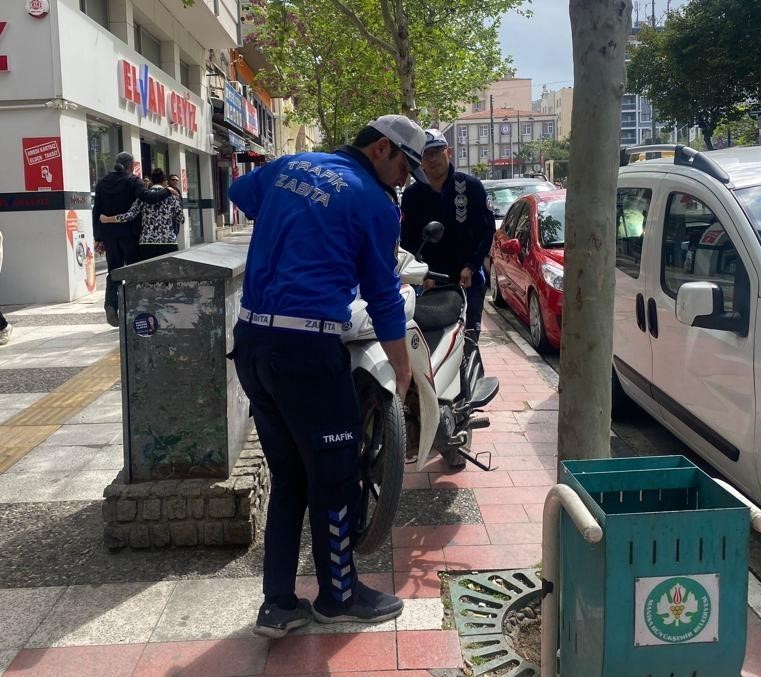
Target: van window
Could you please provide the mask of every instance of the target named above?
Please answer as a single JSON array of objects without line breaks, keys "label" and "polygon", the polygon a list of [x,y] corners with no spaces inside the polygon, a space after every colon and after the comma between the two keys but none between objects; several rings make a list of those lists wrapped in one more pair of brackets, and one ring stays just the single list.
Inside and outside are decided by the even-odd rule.
[{"label": "van window", "polygon": [[616,225],[616,267],[626,274],[635,279],[639,277],[644,230],[652,196],[652,190],[644,188],[619,188],[617,192]]},{"label": "van window", "polygon": [[735,247],[726,231],[712,211],[701,201],[688,194],[674,193],[669,197],[663,234],[661,271],[662,287],[667,294],[675,298],[679,287],[686,282],[705,281],[716,283],[723,290],[724,312],[738,312],[744,317],[749,317],[750,293],[749,277]]}]

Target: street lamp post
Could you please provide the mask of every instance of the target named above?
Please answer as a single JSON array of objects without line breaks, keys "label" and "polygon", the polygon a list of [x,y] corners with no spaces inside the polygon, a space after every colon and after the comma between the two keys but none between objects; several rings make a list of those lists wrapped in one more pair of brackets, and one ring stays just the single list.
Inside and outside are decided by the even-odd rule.
[{"label": "street lamp post", "polygon": [[489,176],[492,180],[494,177],[495,156],[494,147],[494,128],[493,105],[493,95],[490,95],[490,126],[489,133],[490,149],[489,153],[491,157],[491,167],[489,172]]},{"label": "street lamp post", "polygon": [[517,133],[518,137],[517,142],[517,150],[516,157],[520,163],[519,166],[519,175],[523,174],[522,173],[522,161],[520,156],[521,150],[521,139],[520,116],[520,110],[517,111]]}]

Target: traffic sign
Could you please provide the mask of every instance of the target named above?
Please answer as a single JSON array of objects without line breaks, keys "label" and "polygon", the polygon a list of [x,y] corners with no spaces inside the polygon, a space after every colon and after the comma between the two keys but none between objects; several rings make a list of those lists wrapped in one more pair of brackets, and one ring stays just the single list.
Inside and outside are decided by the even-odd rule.
[{"label": "traffic sign", "polygon": [[752,109],[748,111],[748,115],[752,118],[758,120],[761,116],[761,109]]}]

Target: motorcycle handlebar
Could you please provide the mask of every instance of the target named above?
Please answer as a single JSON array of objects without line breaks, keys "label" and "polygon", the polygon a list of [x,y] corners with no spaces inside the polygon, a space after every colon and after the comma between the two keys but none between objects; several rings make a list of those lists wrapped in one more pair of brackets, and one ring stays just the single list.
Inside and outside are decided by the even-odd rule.
[{"label": "motorcycle handlebar", "polygon": [[437,273],[430,271],[426,274],[425,279],[430,279],[437,283],[449,284],[450,280],[448,275],[444,274]]}]

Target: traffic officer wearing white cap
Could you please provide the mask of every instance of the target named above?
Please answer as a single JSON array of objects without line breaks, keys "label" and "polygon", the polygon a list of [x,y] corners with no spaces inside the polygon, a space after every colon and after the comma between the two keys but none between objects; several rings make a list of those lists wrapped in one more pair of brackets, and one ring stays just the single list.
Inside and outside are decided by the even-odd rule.
[{"label": "traffic officer wearing white cap", "polygon": [[422,256],[432,271],[449,275],[451,282],[465,287],[468,301],[466,327],[469,336],[477,342],[481,327],[481,321],[485,292],[485,278],[482,263],[489,250],[494,234],[494,218],[487,205],[486,193],[479,179],[454,169],[451,163],[452,151],[444,135],[437,129],[428,129],[426,133],[427,138],[422,157],[422,166],[428,181],[414,183],[403,192],[401,207],[402,214],[401,245],[409,251],[417,251],[422,241],[422,230],[428,222],[435,220],[444,224],[445,232],[441,242],[424,248]]},{"label": "traffic officer wearing white cap", "polygon": [[[340,340],[341,325],[350,319],[349,307],[359,283],[378,337],[395,371],[397,392],[403,401],[412,376],[405,341],[405,316],[394,252],[401,232],[395,187],[405,184],[411,171],[424,179],[420,166],[426,135],[418,125],[402,115],[385,115],[371,122],[360,131],[353,145],[340,147],[334,154],[308,153],[282,157],[238,179],[230,188],[230,198],[255,224],[244,276],[242,303],[232,356],[242,386],[251,401],[251,410],[272,477],[264,546],[264,596],[254,631],[267,637],[280,637],[314,618],[320,622],[379,622],[398,616],[404,604],[397,597],[376,591],[358,582],[351,545],[358,518],[360,418],[348,353]],[[294,593],[303,518],[308,506],[312,538],[312,550],[320,590],[313,607]]]}]

